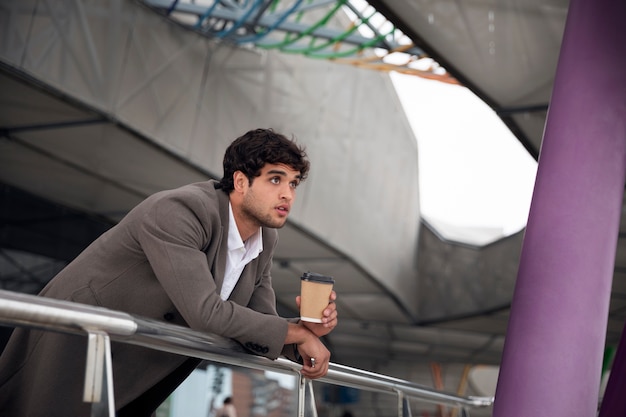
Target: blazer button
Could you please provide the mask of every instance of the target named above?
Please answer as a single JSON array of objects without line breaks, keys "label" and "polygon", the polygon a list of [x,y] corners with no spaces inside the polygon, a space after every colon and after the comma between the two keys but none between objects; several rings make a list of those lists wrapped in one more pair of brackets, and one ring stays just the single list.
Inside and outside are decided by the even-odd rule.
[{"label": "blazer button", "polygon": [[174,320],[175,316],[173,313],[169,312],[163,315],[163,317],[166,321],[170,321]]},{"label": "blazer button", "polygon": [[256,343],[252,342],[246,342],[244,346],[249,349],[256,352],[263,353],[267,353],[270,349],[266,346],[262,346]]}]

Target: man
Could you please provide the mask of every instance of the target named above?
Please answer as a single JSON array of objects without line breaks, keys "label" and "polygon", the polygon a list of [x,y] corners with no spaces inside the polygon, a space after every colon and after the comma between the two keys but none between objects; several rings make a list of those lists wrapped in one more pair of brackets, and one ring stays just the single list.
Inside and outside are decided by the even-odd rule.
[{"label": "man", "polygon": [[232,399],[233,398],[229,396],[224,400],[223,405],[223,406],[218,409],[214,414],[214,417],[237,417],[236,409],[235,408]]},{"label": "man", "polygon": [[[273,359],[282,354],[289,357],[301,356],[303,377],[318,378],[327,373],[330,354],[318,338],[330,332],[337,325],[337,314],[332,295],[321,324],[285,320],[277,316],[270,274],[273,253],[278,238],[276,229],[284,225],[294,201],[297,187],[307,176],[309,165],[304,150],[285,137],[271,130],[257,129],[246,133],[229,145],[224,157],[224,175],[221,181],[208,181],[157,193],[139,204],[117,225],[98,238],[44,288],[40,295],[104,307],[216,334],[236,340],[253,352]],[[91,405],[81,402],[87,342],[84,337],[17,328],[0,360],[0,416],[89,416]],[[112,343],[114,390],[118,416],[149,416],[198,364],[198,360],[121,343]]]}]

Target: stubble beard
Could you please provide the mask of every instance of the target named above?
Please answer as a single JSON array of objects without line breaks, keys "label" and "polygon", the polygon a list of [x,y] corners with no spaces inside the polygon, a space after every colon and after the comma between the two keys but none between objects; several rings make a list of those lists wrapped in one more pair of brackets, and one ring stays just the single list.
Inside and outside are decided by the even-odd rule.
[{"label": "stubble beard", "polygon": [[244,198],[241,211],[243,216],[250,221],[255,222],[259,227],[276,228],[274,229],[282,228],[286,222],[286,218],[282,219],[275,219],[270,213],[266,213],[260,205],[256,204],[256,200],[253,195],[249,194]]}]

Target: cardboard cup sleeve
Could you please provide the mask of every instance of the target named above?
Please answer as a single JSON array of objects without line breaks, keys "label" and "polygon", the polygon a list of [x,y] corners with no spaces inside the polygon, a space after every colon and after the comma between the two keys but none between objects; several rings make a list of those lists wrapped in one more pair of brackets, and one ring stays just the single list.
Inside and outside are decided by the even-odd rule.
[{"label": "cardboard cup sleeve", "polygon": [[301,276],[301,291],[300,320],[305,321],[318,323],[322,323],[323,311],[328,305],[333,287],[334,283],[334,278],[316,273],[306,272]]}]

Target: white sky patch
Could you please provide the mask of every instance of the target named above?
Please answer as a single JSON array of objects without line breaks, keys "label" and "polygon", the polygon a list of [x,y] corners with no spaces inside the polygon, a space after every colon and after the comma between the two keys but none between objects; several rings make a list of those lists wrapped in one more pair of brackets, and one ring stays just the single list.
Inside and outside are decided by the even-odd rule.
[{"label": "white sky patch", "polygon": [[421,214],[427,220],[443,225],[466,229],[463,234],[467,235],[469,229],[490,229],[506,236],[518,232],[526,225],[536,172],[537,164],[517,139],[501,121],[492,109],[465,87],[420,78],[415,76],[392,73],[391,77],[417,139],[418,144]]}]

